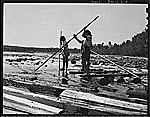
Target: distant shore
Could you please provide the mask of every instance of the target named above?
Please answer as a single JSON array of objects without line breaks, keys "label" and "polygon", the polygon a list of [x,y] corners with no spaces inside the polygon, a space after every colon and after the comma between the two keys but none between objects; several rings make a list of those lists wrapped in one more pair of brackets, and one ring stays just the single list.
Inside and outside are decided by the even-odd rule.
[{"label": "distant shore", "polygon": [[[55,52],[60,48],[52,48],[54,47],[49,48],[35,47],[31,47],[15,46],[7,45],[3,45],[3,52],[16,52],[31,53],[51,53]],[[97,49],[94,49],[97,47],[93,47],[94,51],[100,54],[101,55],[113,55],[124,56],[137,57],[148,58],[147,55],[148,54],[141,56],[136,54],[134,55],[135,54],[132,55],[128,54],[130,55],[123,53],[117,53],[119,54],[113,53],[108,52],[114,49],[110,49],[110,50],[106,52],[105,50],[105,46],[104,46],[103,50],[101,46],[101,48],[102,50],[97,51]],[[78,54],[80,53],[80,49],[74,48],[69,48],[70,53],[73,54]]]},{"label": "distant shore", "polygon": [[[24,52],[33,53],[37,52],[42,53],[48,53],[55,52],[60,48],[47,48],[33,47],[27,47],[15,46],[7,45],[3,45],[3,52]],[[72,49],[69,49],[71,53],[80,53],[80,50],[76,48]]]}]

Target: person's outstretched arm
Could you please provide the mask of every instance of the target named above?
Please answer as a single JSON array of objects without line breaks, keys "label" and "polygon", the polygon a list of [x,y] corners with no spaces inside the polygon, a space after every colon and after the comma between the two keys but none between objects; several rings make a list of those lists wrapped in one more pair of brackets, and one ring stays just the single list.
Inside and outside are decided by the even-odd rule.
[{"label": "person's outstretched arm", "polygon": [[73,35],[76,40],[80,43],[83,43],[83,40],[78,39],[76,35],[75,34]]}]

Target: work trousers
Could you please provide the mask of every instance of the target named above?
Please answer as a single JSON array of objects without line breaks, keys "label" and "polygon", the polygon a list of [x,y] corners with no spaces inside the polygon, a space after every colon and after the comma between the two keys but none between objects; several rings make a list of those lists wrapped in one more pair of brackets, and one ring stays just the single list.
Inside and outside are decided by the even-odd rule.
[{"label": "work trousers", "polygon": [[66,70],[66,75],[67,77],[67,73],[68,63],[68,56],[63,56],[63,77],[64,75],[64,70]]},{"label": "work trousers", "polygon": [[89,73],[90,61],[90,59],[84,58],[82,58],[82,63],[84,71],[85,73],[86,71],[87,75],[91,75]]}]

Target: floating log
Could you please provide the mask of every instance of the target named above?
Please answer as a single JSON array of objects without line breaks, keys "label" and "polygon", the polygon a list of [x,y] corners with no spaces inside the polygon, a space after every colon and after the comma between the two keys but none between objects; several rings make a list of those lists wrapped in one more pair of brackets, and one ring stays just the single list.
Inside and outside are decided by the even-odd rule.
[{"label": "floating log", "polygon": [[99,84],[103,86],[104,84],[105,86],[108,85],[110,83],[109,79],[105,78],[101,78],[99,82]]},{"label": "floating log", "polygon": [[117,78],[117,83],[125,83],[125,80],[122,78],[118,79]]},{"label": "floating log", "polygon": [[128,95],[130,96],[128,97],[139,98],[147,100],[148,99],[148,95],[146,91],[144,90],[138,90],[140,91],[136,90],[129,90],[125,93]]},{"label": "floating log", "polygon": [[36,77],[31,77],[33,78],[29,78],[29,80],[34,81],[34,80],[38,80],[38,78]]},{"label": "floating log", "polygon": [[132,81],[132,83],[141,83],[142,82],[140,78],[134,78]]},{"label": "floating log", "polygon": [[62,78],[62,84],[68,84],[68,80],[66,78]]},{"label": "floating log", "polygon": [[76,64],[76,60],[71,60],[72,65],[73,64]]}]

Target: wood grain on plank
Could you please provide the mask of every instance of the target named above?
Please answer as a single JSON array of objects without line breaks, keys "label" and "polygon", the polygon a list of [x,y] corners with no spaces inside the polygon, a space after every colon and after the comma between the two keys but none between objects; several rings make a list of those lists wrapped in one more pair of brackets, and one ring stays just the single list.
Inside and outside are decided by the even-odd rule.
[{"label": "wood grain on plank", "polygon": [[33,101],[27,99],[21,98],[7,94],[3,93],[3,97],[7,99],[13,100],[17,102],[25,104],[31,107],[40,108],[47,111],[51,112],[55,114],[57,114],[61,111],[63,110],[55,107],[50,106],[40,103]]},{"label": "wood grain on plank", "polygon": [[104,97],[97,96],[93,94],[89,93],[80,92],[71,90],[67,90],[63,91],[60,95],[60,96],[71,97],[76,99],[80,99],[85,100],[97,102],[99,103],[103,103],[108,105],[112,105],[112,106],[114,105],[120,107],[128,108],[131,109],[135,109],[135,110],[147,112],[147,105],[140,104],[136,103],[129,102],[113,99],[112,99]]}]

